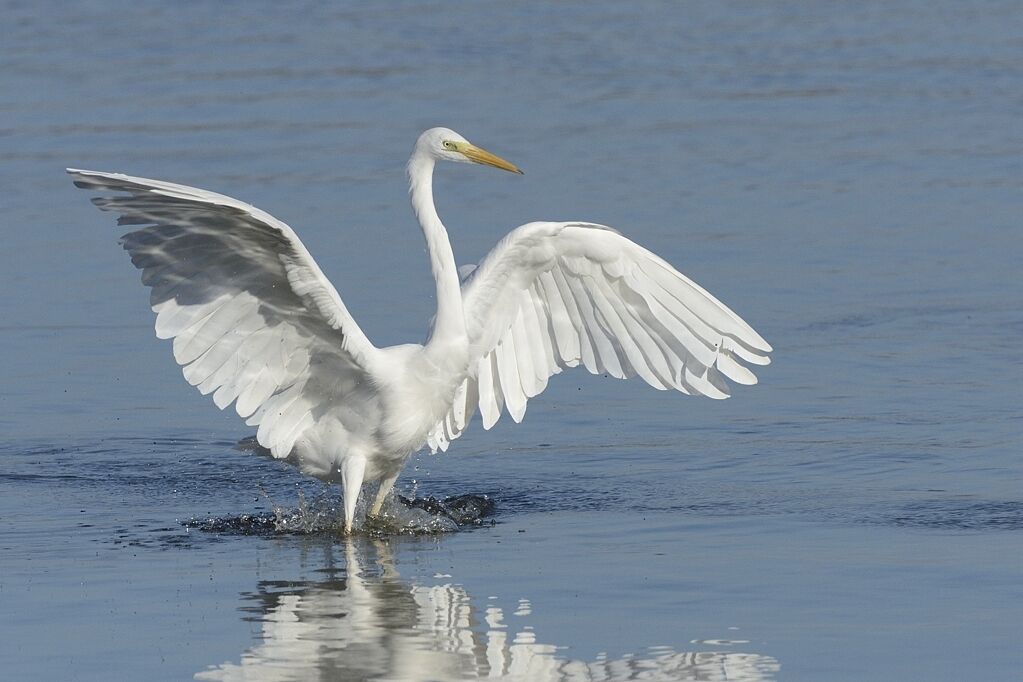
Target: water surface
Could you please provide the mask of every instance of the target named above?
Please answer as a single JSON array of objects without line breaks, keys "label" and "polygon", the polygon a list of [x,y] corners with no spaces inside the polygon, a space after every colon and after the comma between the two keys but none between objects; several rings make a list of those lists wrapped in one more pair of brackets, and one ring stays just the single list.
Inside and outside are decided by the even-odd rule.
[{"label": "water surface", "polygon": [[[0,259],[7,296],[0,331],[0,649],[10,679],[629,679],[1018,679],[1023,662],[1023,519],[1019,340],[1023,331],[1019,274],[1023,65],[1019,3],[557,3],[392,3],[347,8],[330,3],[210,5],[0,2],[0,177],[5,243]],[[441,168],[435,189],[459,262],[476,262],[509,228],[532,219],[586,219],[613,225],[678,266],[741,314],[778,349],[760,384],[721,402],[665,395],[638,383],[565,372],[531,403],[523,425],[473,426],[446,455],[416,457],[398,487],[409,496],[488,495],[497,506],[485,524],[438,535],[343,542],[318,518],[309,532],[238,532],[238,519],[292,514],[325,492],[284,465],[235,448],[250,432],[184,383],[165,343],[153,338],[145,293],[115,239],[121,234],[62,174],[66,166],[118,171],[205,187],[251,202],[293,224],[374,343],[420,341],[433,311],[428,265],[407,201],[402,167],[418,132],[436,124],[452,127],[525,169],[523,178],[465,167]]]}]

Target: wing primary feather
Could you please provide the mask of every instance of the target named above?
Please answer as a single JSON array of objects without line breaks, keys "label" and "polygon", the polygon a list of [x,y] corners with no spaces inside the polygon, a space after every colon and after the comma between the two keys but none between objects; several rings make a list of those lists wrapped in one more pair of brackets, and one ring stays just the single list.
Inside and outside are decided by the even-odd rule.
[{"label": "wing primary feather", "polygon": [[717,356],[716,367],[731,380],[742,385],[754,385],[758,382],[755,374],[747,368],[736,362],[730,351],[722,349]]},{"label": "wing primary feather", "polygon": [[723,348],[733,353],[741,359],[752,364],[763,366],[769,365],[772,359],[766,355],[759,352],[753,352],[741,344],[736,343],[727,337],[722,340],[722,348]]},{"label": "wing primary feather", "polygon": [[663,329],[651,312],[642,296],[635,292],[621,276],[612,281],[601,280],[599,285],[608,301],[612,305],[643,355],[649,367],[659,379],[664,389],[674,388],[676,384],[675,375],[672,359],[675,355],[661,339],[660,329]]},{"label": "wing primary feather", "polygon": [[639,347],[642,331],[638,324],[628,325],[627,314],[613,303],[614,296],[603,277],[595,277],[590,280],[591,286],[587,288],[596,307],[609,327],[617,344],[621,348],[633,370],[652,386],[662,390],[667,388],[650,365],[650,360]]},{"label": "wing primary feather", "polygon": [[467,381],[467,388],[464,398],[463,419],[462,430],[466,428],[476,410],[476,406],[479,402],[480,398],[478,382],[470,377]]},{"label": "wing primary feather", "polygon": [[547,301],[547,309],[558,355],[563,364],[581,359],[579,335],[574,326],[562,294],[552,273],[548,271],[541,274],[538,279]]},{"label": "wing primary feather", "polygon": [[573,289],[560,268],[556,268],[551,271],[552,277],[564,303],[579,340],[580,358],[585,368],[593,374],[599,374],[602,370],[595,347],[595,342],[587,327],[587,318],[583,313],[577,300]]},{"label": "wing primary feather", "polygon": [[550,318],[549,308],[546,301],[546,296],[540,283],[536,282],[529,291],[528,301],[531,305],[533,326],[539,344],[537,348],[538,353],[534,360],[534,366],[539,384],[539,393],[546,389],[549,377],[560,372],[559,364],[556,358],[556,352],[554,346],[554,333]]},{"label": "wing primary feather", "polygon": [[535,346],[539,341],[528,329],[528,317],[530,313],[526,309],[521,294],[519,300],[518,313],[510,331],[519,380],[525,397],[530,398],[538,394],[540,390],[537,379],[538,372],[535,367]]},{"label": "wing primary feather", "polygon": [[[265,351],[274,341],[273,335],[260,331],[250,335],[236,354],[239,359],[233,374],[214,394],[215,401],[221,409],[232,402],[238,399],[260,371]],[[235,408],[241,418],[248,418],[259,405],[251,406],[236,403]],[[250,372],[250,367],[254,364],[258,365],[256,372]],[[218,394],[221,402],[226,401],[223,406],[218,402]],[[249,411],[244,411],[246,407],[250,407]]]},{"label": "wing primary feather", "polygon": [[484,429],[488,430],[499,420],[501,410],[498,405],[492,370],[492,361],[493,352],[480,360],[478,364],[479,398],[479,405]]},{"label": "wing primary feather", "polygon": [[461,431],[465,424],[466,410],[466,395],[470,379],[466,378],[459,386],[453,399],[453,405],[452,412],[454,423],[458,428],[458,431]]},{"label": "wing primary feather", "polygon": [[565,277],[566,281],[573,294],[574,300],[581,314],[583,321],[583,325],[594,345],[599,362],[596,363],[599,370],[617,378],[624,379],[626,375],[617,352],[605,332],[604,327],[598,320],[594,305],[587,290],[576,277]]},{"label": "wing primary feather", "polygon": [[517,356],[512,338],[507,334],[494,350],[497,358],[501,390],[509,416],[517,423],[520,423],[524,415],[526,407],[526,397],[523,392],[519,377],[518,368],[516,360]]},{"label": "wing primary feather", "polygon": [[650,254],[650,257],[640,262],[640,267],[676,301],[688,310],[692,317],[709,327],[716,327],[720,333],[731,337],[755,351],[768,352],[772,349],[769,344],[746,323],[714,297],[660,259]]},{"label": "wing primary feather", "polygon": [[197,386],[200,391],[204,395],[214,391],[214,401],[218,408],[223,409],[232,401],[222,402],[228,394],[230,389],[220,390],[237,376],[245,359],[245,353],[262,340],[260,333],[261,329],[255,330],[242,330],[227,343],[217,344],[225,347],[226,357],[219,367]]},{"label": "wing primary feather", "polygon": [[714,347],[695,335],[692,330],[661,304],[657,297],[650,292],[648,287],[639,281],[633,279],[630,284],[634,290],[640,292],[652,314],[665,328],[669,334],[676,339],[699,361],[706,366],[713,363],[715,355]]}]

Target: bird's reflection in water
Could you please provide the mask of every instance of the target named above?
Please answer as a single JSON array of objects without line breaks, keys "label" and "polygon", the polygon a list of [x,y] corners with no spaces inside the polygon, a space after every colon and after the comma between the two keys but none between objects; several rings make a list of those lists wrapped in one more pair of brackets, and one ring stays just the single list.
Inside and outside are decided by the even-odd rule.
[{"label": "bird's reflection in water", "polygon": [[[599,657],[592,661],[570,660],[556,645],[539,643],[529,625],[507,627],[502,609],[492,606],[478,607],[462,587],[451,584],[423,585],[402,581],[393,565],[388,544],[379,541],[345,545],[346,570],[329,571],[323,581],[293,582],[264,581],[247,599],[255,603],[247,608],[262,625],[262,642],[242,655],[240,663],[226,662],[196,674],[198,680],[344,681],[378,680],[418,682],[479,679],[532,682],[614,682],[628,680],[770,680],[780,668],[777,660],[765,655],[731,652],[679,652],[667,647],[651,648],[641,655],[617,658]],[[520,600],[515,619],[530,615],[529,603]],[[704,643],[721,647],[730,642]]]}]

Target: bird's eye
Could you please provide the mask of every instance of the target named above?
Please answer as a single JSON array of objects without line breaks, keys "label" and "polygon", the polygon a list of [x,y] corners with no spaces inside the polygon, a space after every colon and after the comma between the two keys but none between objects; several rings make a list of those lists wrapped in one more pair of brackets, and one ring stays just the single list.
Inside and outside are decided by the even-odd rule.
[{"label": "bird's eye", "polygon": [[444,140],[443,145],[446,149],[454,150],[455,148],[455,143],[451,141],[445,141]]}]

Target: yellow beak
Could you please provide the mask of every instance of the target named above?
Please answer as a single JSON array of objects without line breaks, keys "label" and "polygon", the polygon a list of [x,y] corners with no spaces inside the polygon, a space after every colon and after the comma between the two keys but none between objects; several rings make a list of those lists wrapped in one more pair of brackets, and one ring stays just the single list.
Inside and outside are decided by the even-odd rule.
[{"label": "yellow beak", "polygon": [[492,166],[499,169],[520,174],[524,174],[518,167],[504,159],[472,144],[460,145],[459,151],[470,160],[476,163]]}]

